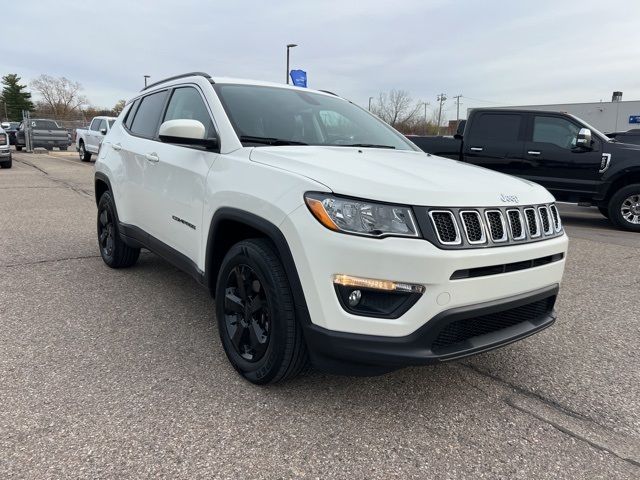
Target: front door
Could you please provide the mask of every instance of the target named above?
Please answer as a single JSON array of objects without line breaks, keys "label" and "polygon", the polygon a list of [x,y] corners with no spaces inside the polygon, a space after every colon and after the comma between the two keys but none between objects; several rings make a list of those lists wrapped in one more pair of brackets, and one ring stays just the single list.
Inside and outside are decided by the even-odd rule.
[{"label": "front door", "polygon": [[544,186],[555,194],[559,199],[577,201],[583,196],[590,197],[596,192],[599,181],[599,170],[602,159],[601,144],[599,139],[595,139],[591,149],[587,149],[575,146],[581,125],[575,121],[562,115],[544,114],[532,114],[532,119],[529,140],[525,146],[525,152],[523,165],[522,176]]}]

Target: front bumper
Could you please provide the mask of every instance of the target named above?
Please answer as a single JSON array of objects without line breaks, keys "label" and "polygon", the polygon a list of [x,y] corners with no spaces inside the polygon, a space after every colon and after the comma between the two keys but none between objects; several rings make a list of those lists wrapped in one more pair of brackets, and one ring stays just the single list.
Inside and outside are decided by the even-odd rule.
[{"label": "front bumper", "polygon": [[0,150],[0,159],[4,160],[8,160],[11,159],[11,151],[8,149],[4,149]]},{"label": "front bumper", "polygon": [[312,362],[318,368],[327,371],[352,375],[372,375],[385,373],[405,366],[430,364],[464,357],[497,348],[534,334],[552,325],[556,318],[553,308],[559,287],[555,285],[532,292],[496,301],[446,310],[430,320],[418,330],[404,337],[388,337],[336,332],[311,324],[305,326],[304,331]]}]

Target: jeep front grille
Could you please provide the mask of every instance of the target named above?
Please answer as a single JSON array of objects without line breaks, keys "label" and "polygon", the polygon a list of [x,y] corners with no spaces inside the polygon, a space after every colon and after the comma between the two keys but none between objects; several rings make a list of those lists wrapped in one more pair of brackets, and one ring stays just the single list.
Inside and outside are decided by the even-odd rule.
[{"label": "jeep front grille", "polygon": [[417,207],[424,210],[425,214],[424,218],[429,218],[431,224],[427,231],[426,237],[447,248],[476,248],[506,245],[536,241],[557,236],[562,234],[561,221],[556,206],[552,205],[537,205],[522,207],[516,207],[428,209],[427,207]]}]

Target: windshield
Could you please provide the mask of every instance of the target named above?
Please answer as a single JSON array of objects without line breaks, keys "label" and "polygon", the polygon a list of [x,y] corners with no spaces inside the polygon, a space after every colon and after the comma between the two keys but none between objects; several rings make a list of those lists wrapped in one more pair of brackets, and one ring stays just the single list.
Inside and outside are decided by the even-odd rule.
[{"label": "windshield", "polygon": [[600,139],[606,142],[615,141],[594,127],[592,126],[582,119],[577,117],[573,115],[569,115],[573,118],[580,123],[585,127],[592,131],[592,135],[598,136]]},{"label": "windshield", "polygon": [[214,84],[215,89],[236,132],[243,144],[260,145],[292,145],[354,146],[378,148],[390,148],[402,150],[415,150],[413,146],[399,133],[361,108],[341,98],[307,91],[263,86],[232,84]]}]

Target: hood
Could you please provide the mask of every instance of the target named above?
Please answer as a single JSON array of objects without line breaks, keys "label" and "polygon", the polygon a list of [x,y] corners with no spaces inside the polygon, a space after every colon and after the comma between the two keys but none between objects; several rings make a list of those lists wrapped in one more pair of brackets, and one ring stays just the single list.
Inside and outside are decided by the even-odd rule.
[{"label": "hood", "polygon": [[480,206],[505,206],[505,201],[500,198],[516,196],[518,205],[552,202],[554,197],[542,187],[532,182],[457,161],[429,155],[421,152],[366,148],[310,146],[255,147],[249,156],[252,161],[289,171],[312,179],[324,185],[337,194],[387,202],[425,206]]}]

